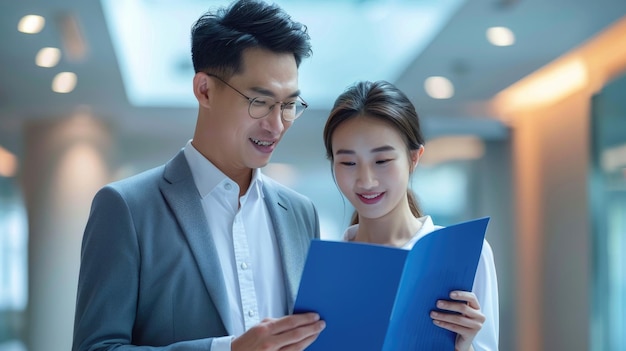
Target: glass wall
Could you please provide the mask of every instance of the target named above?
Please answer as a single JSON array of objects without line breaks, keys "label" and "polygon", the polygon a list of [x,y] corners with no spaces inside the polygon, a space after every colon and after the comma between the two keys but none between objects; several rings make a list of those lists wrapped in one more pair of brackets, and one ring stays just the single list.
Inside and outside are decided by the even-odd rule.
[{"label": "glass wall", "polygon": [[602,92],[593,98],[591,127],[592,165],[589,190],[592,230],[593,264],[592,268],[593,280],[592,293],[591,350],[626,350],[626,271],[626,98],[626,75],[605,87]]},{"label": "glass wall", "polygon": [[0,351],[15,351],[23,349],[23,343],[25,323],[25,312],[27,305],[27,222],[24,204],[15,178],[0,176]]}]

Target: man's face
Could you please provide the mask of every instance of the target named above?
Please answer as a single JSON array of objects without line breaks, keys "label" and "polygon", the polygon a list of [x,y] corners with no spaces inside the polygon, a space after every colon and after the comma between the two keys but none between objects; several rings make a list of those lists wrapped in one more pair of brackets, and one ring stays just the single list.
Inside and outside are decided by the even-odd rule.
[{"label": "man's face", "polygon": [[[250,102],[238,92],[213,78],[215,81],[215,89],[211,97],[208,130],[202,132],[203,136],[211,139],[204,142],[215,150],[207,150],[212,162],[228,175],[252,168],[259,168],[266,165],[278,143],[292,123],[282,120],[280,105],[275,105],[273,109],[266,117],[259,119],[251,118],[248,111]],[[295,59],[292,54],[278,54],[262,49],[247,49],[243,55],[243,71],[224,80],[230,85],[250,98],[261,97],[269,97],[277,101],[287,102],[294,101],[299,94],[298,85],[298,73]]]}]

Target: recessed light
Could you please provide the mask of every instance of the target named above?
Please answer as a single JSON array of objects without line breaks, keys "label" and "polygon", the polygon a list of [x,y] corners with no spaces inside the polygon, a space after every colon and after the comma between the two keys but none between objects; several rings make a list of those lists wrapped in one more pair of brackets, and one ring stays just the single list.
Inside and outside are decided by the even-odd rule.
[{"label": "recessed light", "polygon": [[450,80],[444,77],[438,76],[433,76],[425,79],[424,87],[426,91],[429,96],[435,99],[447,99],[451,98],[454,94],[454,87]]},{"label": "recessed light", "polygon": [[43,28],[45,24],[45,20],[44,17],[37,15],[26,15],[19,21],[18,26],[18,30],[23,33],[31,34],[35,34],[40,32]]},{"label": "recessed light", "polygon": [[490,43],[496,46],[512,46],[515,42],[515,37],[513,33],[509,28],[503,27],[492,27],[487,29],[486,36]]},{"label": "recessed light", "polygon": [[74,90],[77,82],[77,77],[75,73],[71,72],[61,72],[56,75],[53,80],[52,85],[52,91],[59,93],[68,93]]},{"label": "recessed light", "polygon": [[57,48],[49,47],[44,48],[40,49],[36,56],[36,59],[35,59],[37,66],[49,68],[57,65],[60,59],[61,55],[61,51]]},{"label": "recessed light", "polygon": [[0,146],[0,177],[13,177],[17,174],[18,166],[18,159],[14,154]]}]

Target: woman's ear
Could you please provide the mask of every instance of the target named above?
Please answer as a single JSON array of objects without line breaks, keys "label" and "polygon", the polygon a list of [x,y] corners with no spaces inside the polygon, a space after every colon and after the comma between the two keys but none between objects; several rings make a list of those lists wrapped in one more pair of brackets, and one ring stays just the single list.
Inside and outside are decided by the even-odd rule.
[{"label": "woman's ear", "polygon": [[210,93],[214,88],[213,81],[206,73],[202,72],[198,72],[194,75],[193,82],[193,91],[196,98],[199,104],[204,107],[209,107],[210,103],[210,98],[209,100]]},{"label": "woman's ear", "polygon": [[420,159],[423,154],[424,150],[424,146],[420,145],[419,149],[415,149],[410,151],[411,165],[411,172],[413,172],[418,164]]}]

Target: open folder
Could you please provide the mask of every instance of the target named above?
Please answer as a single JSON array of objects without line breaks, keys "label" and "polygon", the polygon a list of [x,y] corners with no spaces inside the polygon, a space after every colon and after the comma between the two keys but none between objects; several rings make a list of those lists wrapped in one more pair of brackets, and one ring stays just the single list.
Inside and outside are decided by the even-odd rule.
[{"label": "open folder", "polygon": [[439,299],[450,300],[449,293],[454,290],[471,291],[489,218],[485,217],[442,228],[430,233],[419,239],[411,250],[361,243],[313,240],[308,253],[293,313],[317,312],[326,323],[326,327],[313,344],[308,347],[307,351],[344,351],[349,350],[370,351],[390,351],[409,350],[432,351],[453,350],[456,334],[433,324],[430,314]]}]

